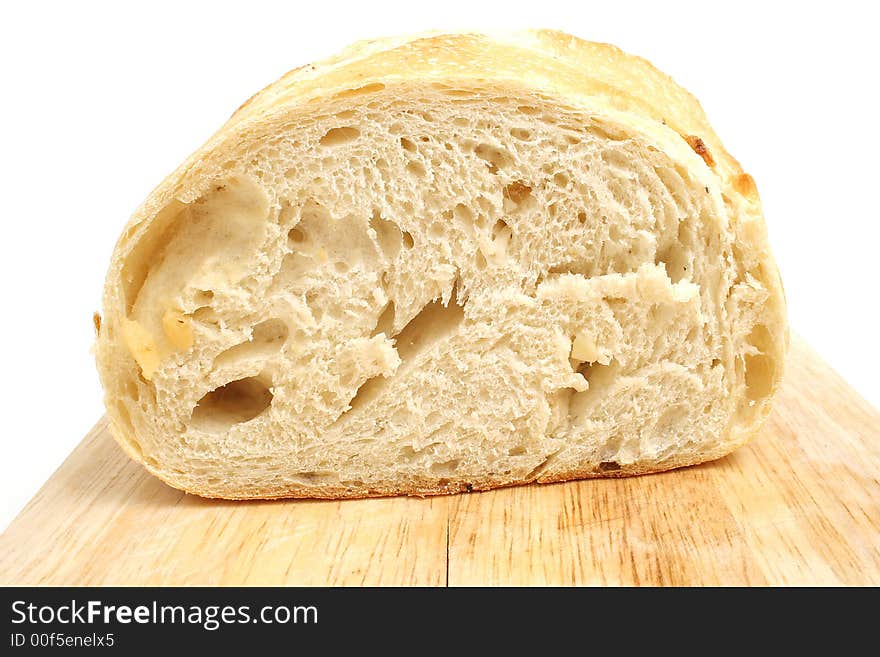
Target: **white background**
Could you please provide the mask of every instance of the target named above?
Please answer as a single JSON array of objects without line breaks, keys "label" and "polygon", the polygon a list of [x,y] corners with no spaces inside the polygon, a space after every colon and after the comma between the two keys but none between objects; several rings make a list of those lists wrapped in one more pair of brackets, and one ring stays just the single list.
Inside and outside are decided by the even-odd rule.
[{"label": "white background", "polygon": [[89,350],[93,339],[91,312],[99,308],[102,280],[115,241],[128,216],[156,183],[211,134],[251,94],[291,68],[328,55],[357,39],[436,28],[492,28],[555,27],[645,56],[698,96],[726,146],[758,181],[773,246],[786,284],[791,324],[868,399],[879,406],[876,272],[880,237],[878,62],[877,18],[867,15],[873,3],[623,2],[486,1],[334,2],[153,2],[141,3],[4,3],[0,13],[0,213],[0,286],[3,420],[0,459],[0,529],[7,524],[102,414],[101,390]]}]

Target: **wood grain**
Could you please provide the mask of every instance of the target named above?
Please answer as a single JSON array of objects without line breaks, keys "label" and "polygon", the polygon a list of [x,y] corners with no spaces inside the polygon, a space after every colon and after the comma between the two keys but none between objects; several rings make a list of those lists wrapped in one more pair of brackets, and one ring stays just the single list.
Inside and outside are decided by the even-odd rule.
[{"label": "wood grain", "polygon": [[767,426],[752,444],[719,461],[669,473],[618,480],[594,480],[427,499],[399,498],[339,502],[315,501],[231,502],[205,500],[168,488],[128,460],[115,445],[102,419],[0,537],[0,584],[413,585],[673,585],[880,584],[880,414],[857,395],[801,341],[795,337],[783,388]]}]

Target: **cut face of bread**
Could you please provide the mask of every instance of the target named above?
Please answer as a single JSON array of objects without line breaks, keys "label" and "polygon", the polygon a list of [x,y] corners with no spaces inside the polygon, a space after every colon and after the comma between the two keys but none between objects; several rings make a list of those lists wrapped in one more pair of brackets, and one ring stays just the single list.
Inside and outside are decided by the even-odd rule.
[{"label": "cut face of bread", "polygon": [[761,424],[780,380],[787,336],[781,285],[769,249],[754,182],[724,150],[693,98],[648,64],[611,48],[550,32],[532,32],[508,37],[455,34],[360,44],[336,59],[292,72],[253,98],[214,137],[156,189],[135,215],[117,246],[108,276],[97,356],[114,434],[129,454],[170,484],[202,495],[232,498],[443,493],[521,483],[651,472],[718,458],[745,442]]}]

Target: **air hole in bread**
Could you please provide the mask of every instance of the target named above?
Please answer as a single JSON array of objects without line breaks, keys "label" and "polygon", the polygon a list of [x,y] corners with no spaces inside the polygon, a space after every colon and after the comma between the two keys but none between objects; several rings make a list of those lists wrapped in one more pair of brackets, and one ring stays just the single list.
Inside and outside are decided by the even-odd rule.
[{"label": "air hole in bread", "polygon": [[325,407],[329,407],[335,404],[338,399],[338,395],[333,392],[334,391],[324,390],[319,393],[320,401],[320,405]]},{"label": "air hole in bread", "polygon": [[310,199],[303,204],[300,214],[300,220],[298,225],[302,231],[308,235],[315,229],[319,228],[332,221],[333,218],[328,210],[320,203],[312,199]]},{"label": "air hole in bread", "polygon": [[452,97],[466,97],[473,96],[474,92],[469,90],[450,87],[445,85],[435,84],[431,86],[445,95]]},{"label": "air hole in bread", "polygon": [[393,301],[388,301],[388,302],[380,315],[372,332],[370,337],[374,337],[382,332],[387,337],[392,337],[395,317],[395,306]]},{"label": "air hole in bread", "polygon": [[[684,219],[678,222],[677,235],[677,239],[680,245],[684,248],[692,247],[694,245],[693,224],[694,222],[690,219]],[[708,223],[709,219],[704,219]]]},{"label": "air hole in bread", "polygon": [[474,222],[474,213],[466,204],[458,203],[453,209],[453,218],[461,223],[466,227],[470,228]]},{"label": "air hole in bread", "polygon": [[684,404],[675,404],[664,411],[657,420],[655,424],[653,434],[660,435],[671,432],[674,433],[676,429],[684,420],[688,418],[688,406]]},{"label": "air hole in bread", "polygon": [[580,362],[575,369],[577,373],[581,375],[585,379],[589,381],[592,372],[596,366],[603,367],[595,362]]},{"label": "air hole in bread", "polygon": [[214,292],[211,290],[197,290],[193,296],[193,301],[199,308],[210,305],[214,299]]},{"label": "air hole in bread", "polygon": [[551,464],[555,459],[558,453],[559,452],[552,452],[546,456],[525,476],[524,481],[535,481]]},{"label": "air hole in bread", "polygon": [[598,471],[601,473],[621,471],[621,466],[618,462],[614,461],[604,461],[598,464]]},{"label": "air hole in bread", "polygon": [[290,476],[292,481],[306,486],[312,486],[316,485],[337,483],[340,477],[337,473],[326,471],[308,471],[304,472],[294,473]]},{"label": "air hole in bread", "polygon": [[[446,337],[454,333],[464,318],[464,308],[451,300],[446,307],[439,300],[428,304],[395,336],[395,347],[402,362],[411,359]],[[340,419],[353,412],[381,396],[387,386],[388,379],[380,375],[366,380],[358,389],[349,403],[349,408],[341,414]],[[453,287],[452,299],[456,298]]]},{"label": "air hole in bread", "polygon": [[493,227],[491,234],[493,240],[496,240],[502,237],[506,234],[509,234],[511,230],[508,224],[502,219],[498,219]]},{"label": "air hole in bread", "polygon": [[327,307],[318,302],[322,297],[321,290],[315,289],[311,289],[305,295],[305,301],[315,321],[319,323],[323,321],[324,315],[332,312],[332,308]]},{"label": "air hole in bread", "polygon": [[214,433],[223,432],[235,425],[253,420],[269,408],[274,396],[261,377],[249,377],[229,382],[208,393],[201,398],[194,409],[192,415],[191,426],[197,429]]},{"label": "air hole in bread", "polygon": [[485,230],[487,227],[489,222],[487,213],[483,212],[478,212],[474,218],[474,226],[479,230]]},{"label": "air hole in bread", "polygon": [[589,387],[586,391],[574,391],[569,398],[569,413],[572,425],[579,425],[588,414],[593,403],[607,394],[607,390],[615,380],[620,370],[620,364],[612,358],[607,366],[597,362],[591,363],[579,363],[575,370],[587,380]]},{"label": "air hole in bread", "polygon": [[632,208],[632,186],[619,179],[613,178],[607,183],[607,190],[610,192],[615,204],[624,211],[627,212]]},{"label": "air hole in bread", "polygon": [[244,361],[252,362],[258,360],[265,360],[281,350],[288,337],[289,331],[287,324],[281,320],[276,318],[263,321],[255,326],[250,340],[232,347],[219,354],[214,361],[214,367],[219,368],[228,366],[232,364]]},{"label": "air hole in bread", "polygon": [[610,141],[623,141],[628,138],[626,134],[608,124],[598,122],[594,122],[589,128],[589,132],[598,138]]},{"label": "air hole in bread", "polygon": [[269,215],[268,198],[262,186],[250,179],[231,178],[222,182],[214,182],[206,193],[187,205],[175,200],[159,213],[126,260],[123,269],[124,290],[129,313],[150,331],[159,321],[167,308],[158,306],[161,301],[180,293],[189,284],[206,289],[236,281],[247,270],[248,262],[264,239]]},{"label": "air hole in bread", "polygon": [[283,282],[292,282],[297,280],[307,272],[314,270],[318,266],[315,258],[311,255],[293,252],[285,255],[282,260],[280,268],[275,280]]},{"label": "air hole in bread", "polygon": [[521,456],[527,454],[527,448],[521,445],[513,447],[508,450],[508,456]]},{"label": "air hole in bread", "polygon": [[132,379],[125,380],[125,390],[126,394],[131,400],[135,402],[139,401],[140,397],[140,392],[138,384]]},{"label": "air hole in bread", "polygon": [[425,176],[427,172],[424,166],[419,162],[413,160],[407,163],[406,168],[407,172],[416,177],[420,178]]},{"label": "air hole in bread", "polygon": [[[288,246],[292,251],[302,253],[316,262],[323,263],[329,258],[325,247],[338,222],[322,204],[312,199],[307,199],[298,210],[298,221],[288,232]],[[282,270],[286,269],[282,265]]]},{"label": "air hole in bread", "polygon": [[487,259],[483,253],[482,250],[478,249],[475,254],[474,259],[474,264],[477,270],[481,271],[485,270],[488,265]]},{"label": "air hole in bread", "polygon": [[491,244],[483,246],[482,253],[483,257],[494,265],[500,265],[505,261],[509,245],[511,241],[513,233],[509,225],[503,220],[499,218],[494,225],[490,233],[491,239]]},{"label": "air hole in bread", "polygon": [[146,235],[140,238],[137,248],[133,250],[124,263],[122,273],[122,281],[127,313],[130,313],[146,280],[152,264],[160,260],[168,243],[172,241],[181,226],[179,219],[182,212],[186,209],[187,205],[175,199],[159,212],[153,220]]},{"label": "air hole in bread", "polygon": [[387,259],[392,260],[396,258],[403,244],[403,234],[397,224],[382,217],[378,210],[374,210],[369,223],[370,227],[375,233],[375,239],[381,252],[384,254]]},{"label": "air hole in bread", "polygon": [[427,305],[404,327],[396,337],[395,345],[401,359],[407,359],[426,349],[455,332],[464,318],[464,308],[454,301],[455,295],[453,292],[452,299],[446,307],[438,300]]},{"label": "air hole in bread", "polygon": [[414,246],[414,240],[411,234],[406,231],[402,231],[402,239],[404,247],[411,250]]},{"label": "air hole in bread", "polygon": [[675,242],[668,245],[657,252],[655,259],[655,264],[664,267],[668,276],[673,283],[677,283],[691,275],[692,272],[690,267],[689,254],[679,243]]},{"label": "air hole in bread", "polygon": [[326,147],[338,147],[349,143],[360,137],[360,132],[357,128],[351,127],[337,127],[329,130],[319,140],[320,145]]},{"label": "air hole in bread", "polygon": [[744,376],[746,388],[746,398],[751,401],[763,399],[769,396],[773,383],[776,379],[775,372],[775,363],[772,357],[765,353],[773,343],[766,326],[757,323],[753,328],[747,341],[755,348],[756,353],[745,355],[744,360],[745,369]]},{"label": "air hole in bread", "polygon": [[528,129],[520,128],[510,128],[510,134],[515,138],[524,141],[530,141],[532,138],[532,133]]},{"label": "air hole in bread", "polygon": [[410,152],[415,152],[417,149],[416,145],[409,139],[405,137],[401,137],[400,140],[401,146],[405,151]]},{"label": "air hole in bread", "polygon": [[771,349],[774,343],[773,339],[765,325],[758,323],[753,326],[747,339],[748,344],[752,345],[756,350],[762,353],[765,353]]},{"label": "air hole in bread", "polygon": [[339,99],[343,98],[347,98],[369,94],[376,93],[385,89],[385,85],[381,83],[372,83],[357,88],[345,90],[335,94],[335,98]]},{"label": "air hole in bread", "polygon": [[432,464],[430,470],[437,475],[451,475],[455,473],[460,463],[460,459],[451,459],[451,460]]},{"label": "air hole in bread", "polygon": [[340,419],[354,412],[381,396],[382,391],[385,389],[387,381],[384,376],[376,376],[368,379],[359,387],[348,404],[348,408],[341,414]]},{"label": "air hole in bread", "polygon": [[430,412],[425,416],[424,420],[426,425],[431,426],[436,426],[441,424],[444,416],[442,412],[434,410]]},{"label": "air hole in bread", "polygon": [[499,147],[484,143],[480,143],[474,148],[474,152],[477,156],[485,161],[491,173],[495,173],[510,166],[513,162],[512,156],[505,150]]},{"label": "air hole in bread", "polygon": [[208,305],[198,308],[190,315],[193,320],[207,326],[216,328],[220,328],[220,320],[214,308]]},{"label": "air hole in bread", "polygon": [[304,242],[306,238],[306,235],[302,229],[297,227],[293,227],[288,233],[288,239],[290,243],[295,244],[300,244]]},{"label": "air hole in bread", "polygon": [[504,187],[503,194],[503,198],[505,202],[505,209],[511,210],[518,209],[525,205],[532,200],[532,187],[521,181],[515,181]]},{"label": "air hole in bread", "polygon": [[560,188],[566,188],[571,181],[567,173],[563,172],[558,172],[554,174],[553,179],[554,184]]}]

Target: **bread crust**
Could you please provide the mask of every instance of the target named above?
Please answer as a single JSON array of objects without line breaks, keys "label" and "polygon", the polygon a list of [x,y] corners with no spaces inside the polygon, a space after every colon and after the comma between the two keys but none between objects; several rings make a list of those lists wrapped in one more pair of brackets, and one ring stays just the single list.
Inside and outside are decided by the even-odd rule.
[{"label": "bread crust", "polygon": [[[394,496],[429,497],[451,494],[478,492],[534,484],[552,484],[587,479],[610,478],[621,478],[651,474],[657,474],[680,468],[694,466],[720,459],[728,455],[731,451],[726,449],[718,454],[691,459],[671,459],[661,463],[639,462],[624,466],[619,471],[601,472],[596,469],[597,465],[574,469],[544,478],[521,479],[498,477],[473,482],[451,481],[447,485],[439,486],[427,480],[423,486],[408,486],[390,485],[373,487],[366,491],[347,488],[340,486],[331,486],[319,488],[294,485],[281,492],[270,489],[256,490],[240,490],[230,495],[218,496],[207,491],[195,489],[184,491],[207,499],[250,500],[304,499],[363,499]],[[151,473],[172,487],[180,488],[176,483],[165,478],[160,471],[147,467]]]},{"label": "bread crust", "polygon": [[[122,372],[137,366],[120,345],[119,326],[126,313],[122,276],[125,259],[160,210],[175,199],[186,203],[199,195],[201,185],[229,154],[240,151],[281,125],[309,112],[312,103],[417,81],[452,83],[485,80],[513,89],[525,88],[574,107],[588,107],[591,112],[622,118],[670,149],[701,175],[717,177],[744,251],[758,262],[759,282],[770,294],[764,309],[764,323],[776,331],[770,356],[781,365],[789,345],[782,284],[768,244],[758,193],[753,180],[724,148],[695,98],[647,61],[607,44],[589,42],[553,30],[532,30],[511,34],[435,33],[359,42],[338,56],[294,69],[244,102],[222,128],[159,185],[130,219],[115,249],[104,292],[104,324],[97,337],[96,354],[100,376],[108,395],[108,411],[114,436],[127,453],[170,486],[182,486],[141,455],[110,397]],[[283,489],[235,490],[224,499],[272,499],[288,497],[349,498],[401,495],[425,496],[532,483],[548,483],[594,477],[620,477],[663,471],[719,458],[746,442],[756,433],[770,411],[769,402],[762,405],[748,426],[730,425],[717,453],[656,463],[640,462],[612,471],[600,471],[595,463],[548,476],[522,480],[498,476],[478,481],[452,481],[442,486],[430,481],[412,487],[390,484],[365,491],[336,486],[292,485]],[[780,365],[769,388],[768,401],[777,390],[783,373]],[[211,490],[194,489],[189,492],[212,498]]]}]

